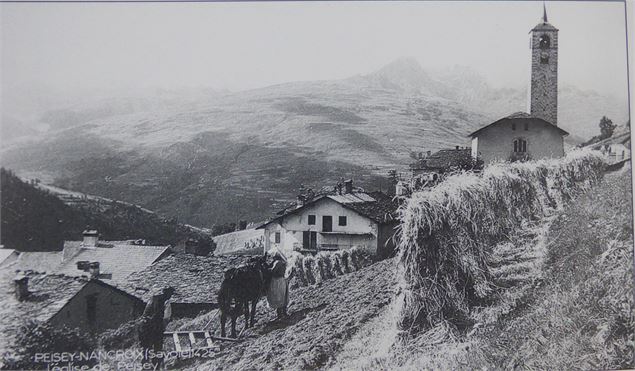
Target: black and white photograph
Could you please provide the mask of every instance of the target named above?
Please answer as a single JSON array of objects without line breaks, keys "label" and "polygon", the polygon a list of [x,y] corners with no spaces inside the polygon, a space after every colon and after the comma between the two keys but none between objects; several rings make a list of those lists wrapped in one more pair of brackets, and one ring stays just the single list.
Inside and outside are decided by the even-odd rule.
[{"label": "black and white photograph", "polygon": [[634,2],[630,0],[586,1],[430,1],[1,0],[0,9],[0,370],[342,370],[635,370],[635,312],[631,128]]}]

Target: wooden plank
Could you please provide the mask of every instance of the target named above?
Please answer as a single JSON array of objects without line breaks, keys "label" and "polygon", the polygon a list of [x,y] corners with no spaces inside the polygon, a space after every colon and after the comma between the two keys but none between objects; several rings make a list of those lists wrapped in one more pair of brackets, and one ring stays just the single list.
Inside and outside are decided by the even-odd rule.
[{"label": "wooden plank", "polygon": [[197,334],[201,333],[202,334],[206,332],[205,330],[192,330],[188,331],[172,331],[164,332],[164,335],[172,336],[173,334],[186,335],[190,333],[191,332]]},{"label": "wooden plank", "polygon": [[203,328],[203,330],[207,329],[208,327],[217,316],[218,316],[220,309],[217,309],[217,310],[213,316],[210,319],[207,323]]},{"label": "wooden plank", "polygon": [[177,352],[182,352],[181,347],[178,335],[178,333],[172,333],[175,346],[175,348]]},{"label": "wooden plank", "polygon": [[[179,350],[180,348],[180,343],[178,340],[178,336],[180,335],[184,335],[192,333],[201,333],[205,335],[206,331],[202,331],[196,330],[198,331],[191,331],[169,332],[165,332],[164,335],[173,337],[175,344],[175,348],[178,344]],[[240,342],[244,341],[242,339],[234,338],[230,338],[210,335],[208,334],[212,340],[226,341],[235,342]]]},{"label": "wooden plank", "polygon": [[190,348],[193,349],[196,347],[196,339],[194,335],[194,332],[189,332],[189,339],[191,344]]},{"label": "wooden plank", "polygon": [[212,340],[226,341],[233,342],[241,342],[244,340],[240,339],[230,338],[215,336],[210,336]]},{"label": "wooden plank", "polygon": [[214,346],[213,342],[210,336],[210,333],[208,332],[206,332],[204,333],[207,344],[210,348]]}]

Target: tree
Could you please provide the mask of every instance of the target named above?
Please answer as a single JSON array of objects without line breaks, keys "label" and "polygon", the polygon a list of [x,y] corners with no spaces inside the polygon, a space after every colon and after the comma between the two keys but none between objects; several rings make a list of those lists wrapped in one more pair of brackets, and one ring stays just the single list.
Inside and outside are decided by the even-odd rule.
[{"label": "tree", "polygon": [[601,135],[601,139],[605,139],[611,137],[613,134],[614,130],[617,126],[617,125],[613,123],[610,119],[605,116],[603,116],[599,124]]}]

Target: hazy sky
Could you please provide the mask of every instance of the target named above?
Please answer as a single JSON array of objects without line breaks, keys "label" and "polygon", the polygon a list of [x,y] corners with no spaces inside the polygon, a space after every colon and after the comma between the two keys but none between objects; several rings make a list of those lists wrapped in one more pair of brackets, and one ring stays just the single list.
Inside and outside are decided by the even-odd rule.
[{"label": "hazy sky", "polygon": [[[528,32],[542,17],[542,2],[430,2],[345,2],[219,3],[1,4],[1,79],[4,95],[12,94],[13,89],[37,85],[53,87],[65,91],[100,88],[205,86],[238,90],[297,80],[334,79],[371,72],[401,56],[413,56],[425,67],[468,65],[483,74],[492,85],[517,87],[527,83],[529,72]],[[547,2],[549,21],[560,30],[559,82],[626,97],[626,69],[624,5],[618,2]]]}]

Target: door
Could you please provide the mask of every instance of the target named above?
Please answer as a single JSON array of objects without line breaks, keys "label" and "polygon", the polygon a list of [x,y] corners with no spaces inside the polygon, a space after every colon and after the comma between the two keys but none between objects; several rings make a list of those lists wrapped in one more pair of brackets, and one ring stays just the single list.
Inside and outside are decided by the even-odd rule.
[{"label": "door", "polygon": [[303,249],[307,250],[310,249],[310,232],[308,231],[303,231],[303,244],[302,242]]},{"label": "door", "polygon": [[333,220],[332,216],[323,216],[322,222],[323,232],[332,232],[332,224]]},{"label": "door", "polygon": [[310,250],[316,250],[317,248],[317,232],[313,231],[303,231],[303,249]]}]

